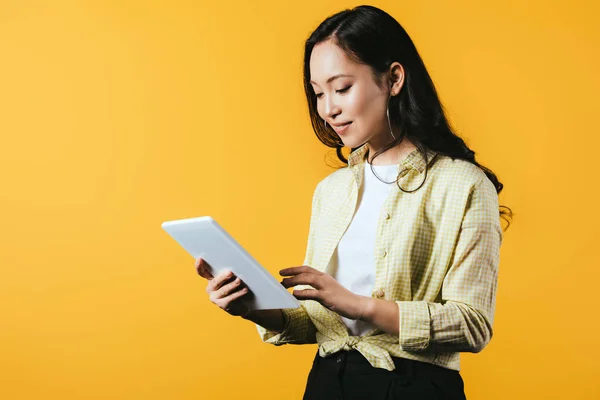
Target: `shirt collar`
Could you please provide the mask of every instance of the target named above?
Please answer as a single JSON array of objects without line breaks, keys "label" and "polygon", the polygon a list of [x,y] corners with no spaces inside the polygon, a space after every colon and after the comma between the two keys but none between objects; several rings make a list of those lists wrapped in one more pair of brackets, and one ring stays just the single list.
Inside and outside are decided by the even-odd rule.
[{"label": "shirt collar", "polygon": [[[416,170],[418,173],[422,173],[425,169],[426,165],[425,159],[420,152],[418,148],[417,148],[412,151],[400,162],[399,169],[400,170],[407,168]],[[348,158],[348,167],[352,168],[365,162],[365,158],[368,148],[366,143],[351,153]],[[426,150],[427,158],[430,165],[437,152],[427,149]]]}]

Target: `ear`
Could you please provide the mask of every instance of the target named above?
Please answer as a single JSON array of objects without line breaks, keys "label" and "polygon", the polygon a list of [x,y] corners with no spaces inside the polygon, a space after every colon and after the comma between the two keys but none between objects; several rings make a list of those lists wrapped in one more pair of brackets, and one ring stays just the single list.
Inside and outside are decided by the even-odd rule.
[{"label": "ear", "polygon": [[395,96],[399,94],[403,86],[405,74],[403,66],[398,62],[393,62],[390,66],[390,96]]}]

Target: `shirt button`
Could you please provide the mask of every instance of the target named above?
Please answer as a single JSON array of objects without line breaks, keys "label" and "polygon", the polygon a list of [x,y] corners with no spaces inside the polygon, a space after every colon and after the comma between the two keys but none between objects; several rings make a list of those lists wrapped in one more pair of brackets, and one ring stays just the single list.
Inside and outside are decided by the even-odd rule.
[{"label": "shirt button", "polygon": [[372,294],[377,298],[383,298],[385,296],[385,292],[381,289],[379,289],[377,290]]},{"label": "shirt button", "polygon": [[387,251],[383,251],[383,257],[386,257],[387,255]]},{"label": "shirt button", "polygon": [[336,361],[338,362],[336,363],[341,363],[342,361],[341,357],[338,357]]},{"label": "shirt button", "polygon": [[390,215],[389,213],[385,215],[385,219],[388,220],[389,220],[391,216]]}]

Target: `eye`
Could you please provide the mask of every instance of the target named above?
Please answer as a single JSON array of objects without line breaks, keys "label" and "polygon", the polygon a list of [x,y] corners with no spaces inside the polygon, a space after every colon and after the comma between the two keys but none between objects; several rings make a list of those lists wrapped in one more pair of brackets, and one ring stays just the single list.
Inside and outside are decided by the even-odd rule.
[{"label": "eye", "polygon": [[[348,91],[352,86],[353,85],[351,85],[347,87],[339,90],[336,90],[337,93],[344,93]],[[321,93],[317,93],[319,94],[316,94],[317,99],[319,99],[321,98],[323,94]]]}]

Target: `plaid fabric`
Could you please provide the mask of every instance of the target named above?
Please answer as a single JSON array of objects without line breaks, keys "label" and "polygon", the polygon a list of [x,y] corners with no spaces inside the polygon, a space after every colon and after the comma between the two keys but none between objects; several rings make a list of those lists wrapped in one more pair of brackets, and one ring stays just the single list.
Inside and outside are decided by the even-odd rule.
[{"label": "plaid fabric", "polygon": [[[395,185],[380,211],[375,251],[376,278],[372,296],[397,303],[399,310],[399,335],[392,335],[376,328],[362,336],[350,336],[339,315],[311,300],[302,301],[299,309],[284,309],[285,323],[283,333],[274,332],[257,325],[261,340],[276,345],[317,343],[321,357],[342,350],[357,349],[374,367],[394,370],[391,355],[435,364],[449,369],[460,370],[459,352],[479,352],[491,339],[495,305],[500,247],[502,239],[497,191],[481,169],[471,163],[428,151],[429,170],[424,185],[412,193],[403,192]],[[357,206],[358,190],[362,182],[367,146],[364,145],[350,154],[348,167],[335,171],[320,182],[314,191],[307,249],[304,264],[325,272],[334,251],[354,215]],[[411,191],[420,186],[425,176],[425,160],[416,148],[399,164],[400,184],[405,191]],[[295,289],[311,288],[303,284]]]}]

